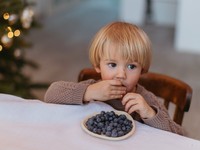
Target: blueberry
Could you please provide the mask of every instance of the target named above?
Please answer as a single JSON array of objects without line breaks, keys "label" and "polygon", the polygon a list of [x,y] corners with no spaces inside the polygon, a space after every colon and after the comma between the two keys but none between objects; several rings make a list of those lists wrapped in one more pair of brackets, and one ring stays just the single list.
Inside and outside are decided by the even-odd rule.
[{"label": "blueberry", "polygon": [[105,111],[101,111],[101,113],[99,114],[104,115],[105,113]]},{"label": "blueberry", "polygon": [[96,119],[96,120],[98,123],[101,122],[101,118],[99,117],[97,118]]},{"label": "blueberry", "polygon": [[117,123],[118,122],[118,118],[114,118],[113,122]]},{"label": "blueberry", "polygon": [[101,134],[102,130],[103,129],[98,128],[97,130],[97,134]]},{"label": "blueberry", "polygon": [[118,136],[123,136],[124,134],[124,132],[122,131],[118,131]]},{"label": "blueberry", "polygon": [[97,133],[97,128],[93,128],[92,132]]},{"label": "blueberry", "polygon": [[118,136],[117,131],[118,130],[112,130],[111,137],[117,137]]},{"label": "blueberry", "polygon": [[89,118],[87,122],[88,125],[93,125],[94,121],[93,118]]},{"label": "blueberry", "polygon": [[108,120],[111,121],[113,120],[113,117],[111,115]]},{"label": "blueberry", "polygon": [[126,131],[126,127],[124,125],[121,129],[124,131]]},{"label": "blueberry", "polygon": [[119,125],[120,124],[123,124],[125,122],[122,120],[118,120]]},{"label": "blueberry", "polygon": [[105,134],[105,135],[110,137],[111,136],[111,132],[109,131],[108,130]]},{"label": "blueberry", "polygon": [[104,124],[101,122],[100,122],[97,124],[98,128],[103,128]]},{"label": "blueberry", "polygon": [[112,126],[108,126],[106,129],[108,131],[110,131],[114,128]]}]

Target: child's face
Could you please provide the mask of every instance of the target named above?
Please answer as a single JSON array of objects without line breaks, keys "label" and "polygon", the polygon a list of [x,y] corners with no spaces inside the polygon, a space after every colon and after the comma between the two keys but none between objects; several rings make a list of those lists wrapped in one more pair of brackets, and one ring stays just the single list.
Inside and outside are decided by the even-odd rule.
[{"label": "child's face", "polygon": [[141,74],[142,69],[141,65],[136,62],[133,61],[131,62],[128,61],[123,59],[119,52],[115,52],[110,46],[111,49],[109,49],[110,53],[110,57],[108,58],[105,57],[101,58],[100,63],[100,67],[97,67],[95,68],[98,73],[101,73],[102,80],[120,80],[123,86],[124,86],[127,88],[127,92],[131,92],[134,90],[137,83]]}]

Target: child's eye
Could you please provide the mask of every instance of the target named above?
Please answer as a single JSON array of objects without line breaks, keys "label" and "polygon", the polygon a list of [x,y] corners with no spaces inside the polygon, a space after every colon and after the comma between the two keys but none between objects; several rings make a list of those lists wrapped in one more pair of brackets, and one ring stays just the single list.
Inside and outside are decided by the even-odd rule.
[{"label": "child's eye", "polygon": [[112,68],[116,67],[116,63],[108,63],[108,66]]},{"label": "child's eye", "polygon": [[132,64],[130,64],[126,67],[128,67],[128,69],[132,70],[137,67],[135,66],[137,65]]}]

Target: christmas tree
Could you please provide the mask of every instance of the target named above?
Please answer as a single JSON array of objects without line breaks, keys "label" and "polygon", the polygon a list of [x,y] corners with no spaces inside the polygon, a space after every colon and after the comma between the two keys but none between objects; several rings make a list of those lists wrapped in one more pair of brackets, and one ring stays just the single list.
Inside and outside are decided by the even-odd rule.
[{"label": "christmas tree", "polygon": [[32,61],[26,59],[25,52],[32,44],[25,40],[26,34],[34,27],[38,25],[34,18],[33,5],[24,0],[0,0],[0,93],[5,93],[20,96],[24,98],[35,98],[34,94],[32,94],[33,89],[46,88],[49,84],[37,83],[32,83],[32,82],[29,76],[25,75],[24,68],[28,66],[34,69],[38,67],[36,63]]}]

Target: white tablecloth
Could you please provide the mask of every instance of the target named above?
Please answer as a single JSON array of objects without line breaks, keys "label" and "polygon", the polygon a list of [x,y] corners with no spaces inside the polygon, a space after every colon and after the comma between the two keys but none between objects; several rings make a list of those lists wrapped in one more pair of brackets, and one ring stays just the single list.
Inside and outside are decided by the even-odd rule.
[{"label": "white tablecloth", "polygon": [[93,137],[84,132],[81,127],[81,121],[87,116],[95,112],[114,110],[111,107],[103,103],[95,102],[85,105],[63,105],[49,104],[36,100],[26,100],[12,95],[0,94],[0,150],[87,150],[91,149],[96,150],[149,150],[200,150],[200,141],[185,137],[150,127],[146,125],[136,122],[136,131],[130,138],[120,141],[109,141]]}]

